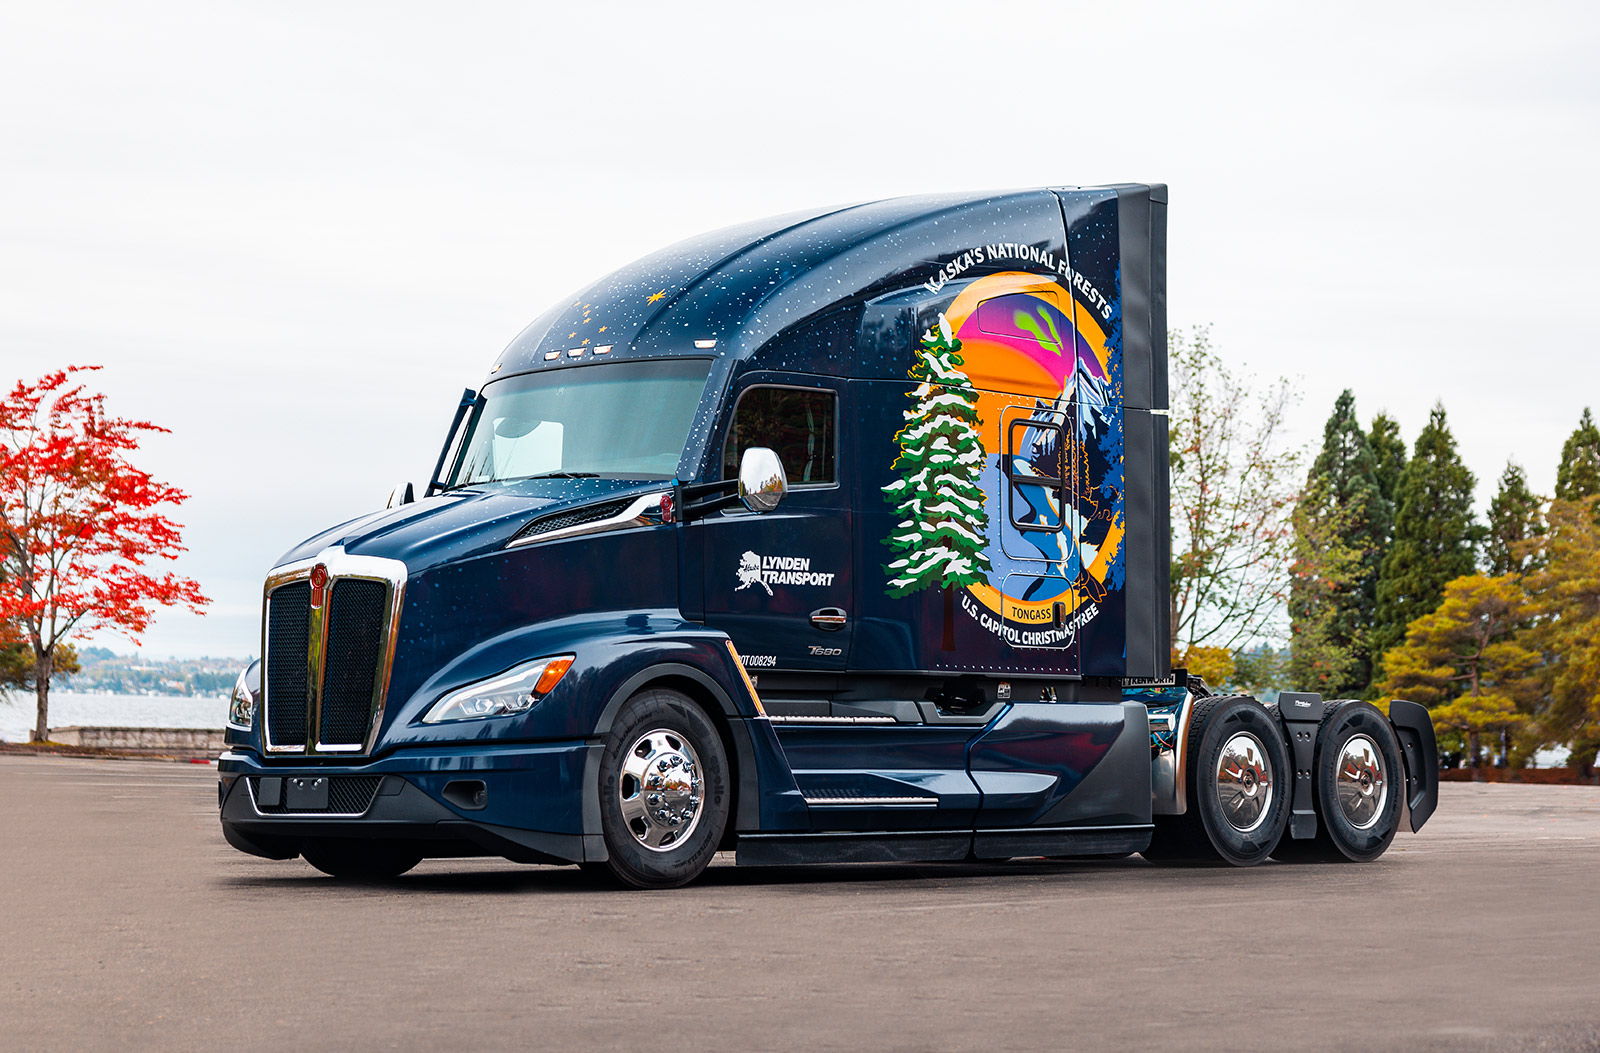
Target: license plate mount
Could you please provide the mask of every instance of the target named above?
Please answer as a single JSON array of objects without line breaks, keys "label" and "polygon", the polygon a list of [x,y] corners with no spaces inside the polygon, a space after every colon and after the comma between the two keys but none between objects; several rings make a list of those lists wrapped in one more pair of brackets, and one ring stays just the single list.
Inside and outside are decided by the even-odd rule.
[{"label": "license plate mount", "polygon": [[310,811],[326,811],[329,805],[329,779],[325,777],[289,777],[284,780],[284,809],[291,812]]}]

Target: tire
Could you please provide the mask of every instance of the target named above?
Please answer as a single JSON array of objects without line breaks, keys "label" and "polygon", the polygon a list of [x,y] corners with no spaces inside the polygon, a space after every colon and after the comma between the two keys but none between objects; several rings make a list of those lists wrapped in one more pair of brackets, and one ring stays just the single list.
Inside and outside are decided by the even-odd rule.
[{"label": "tire", "polygon": [[1323,862],[1370,862],[1385,853],[1399,828],[1405,777],[1398,743],[1388,719],[1371,703],[1343,699],[1332,710],[1326,710],[1318,731],[1313,772],[1313,785],[1319,823],[1317,837],[1302,841],[1285,841],[1274,854],[1276,858]]},{"label": "tire", "polygon": [[416,866],[421,860],[423,854],[398,843],[380,841],[353,840],[345,841],[308,842],[301,846],[301,854],[309,864],[331,877],[355,880],[385,880],[395,878]]},{"label": "tire", "polygon": [[[722,839],[728,821],[731,793],[730,770],[721,738],[706,714],[686,695],[667,689],[648,689],[630,698],[616,715],[602,753],[599,780],[601,826],[609,858],[606,865],[617,879],[635,888],[668,888],[684,885],[698,877],[710,863]],[[651,779],[661,780],[661,786],[651,786]]]},{"label": "tire", "polygon": [[1157,816],[1151,847],[1143,855],[1155,864],[1190,862],[1253,866],[1265,860],[1281,839],[1288,821],[1293,778],[1288,748],[1276,719],[1254,698],[1247,696],[1212,696],[1192,702],[1185,767],[1186,813],[1179,816]]}]

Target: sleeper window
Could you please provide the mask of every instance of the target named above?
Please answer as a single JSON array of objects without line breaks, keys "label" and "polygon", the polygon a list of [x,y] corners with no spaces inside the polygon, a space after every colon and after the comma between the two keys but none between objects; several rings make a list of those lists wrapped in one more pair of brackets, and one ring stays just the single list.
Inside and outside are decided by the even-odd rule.
[{"label": "sleeper window", "polygon": [[724,478],[735,478],[744,450],[753,447],[767,447],[778,453],[791,487],[832,483],[836,481],[835,459],[837,395],[830,390],[771,387],[755,387],[745,391],[739,398],[724,450]]}]

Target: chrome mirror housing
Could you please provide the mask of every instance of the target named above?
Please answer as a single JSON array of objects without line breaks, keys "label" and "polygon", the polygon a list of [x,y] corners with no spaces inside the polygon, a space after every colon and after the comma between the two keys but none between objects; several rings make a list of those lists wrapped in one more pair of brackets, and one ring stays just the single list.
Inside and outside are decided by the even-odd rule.
[{"label": "chrome mirror housing", "polygon": [[738,491],[739,499],[749,511],[757,513],[769,512],[776,508],[787,492],[787,478],[781,462],[777,454],[767,447],[752,447],[745,450],[741,460],[738,479]]},{"label": "chrome mirror housing", "polygon": [[391,492],[387,500],[386,509],[392,509],[415,501],[413,483],[405,482],[396,486]]}]

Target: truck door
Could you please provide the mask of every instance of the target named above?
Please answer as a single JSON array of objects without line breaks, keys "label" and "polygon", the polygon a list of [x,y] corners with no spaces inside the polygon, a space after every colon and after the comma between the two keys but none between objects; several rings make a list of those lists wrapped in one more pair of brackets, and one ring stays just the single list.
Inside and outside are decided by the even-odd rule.
[{"label": "truck door", "polygon": [[708,517],[694,526],[703,532],[705,623],[728,633],[752,674],[765,670],[828,671],[844,668],[851,640],[852,518],[848,493],[840,478],[839,444],[844,386],[826,378],[754,373],[739,382],[722,444],[722,478],[735,478],[744,449],[766,446],[778,453],[788,478],[788,493],[775,511],[757,515],[738,507]]},{"label": "truck door", "polygon": [[704,531],[704,622],[728,633],[755,680],[787,761],[808,806],[814,831],[970,830],[980,797],[966,770],[966,745],[986,721],[982,714],[928,721],[915,697],[866,696],[846,690],[845,670],[853,635],[853,530],[851,461],[838,455],[855,444],[853,399],[864,397],[857,386],[824,378],[761,374],[743,380],[724,440],[723,477],[734,477],[743,449],[763,445],[780,454],[790,489],[776,511],[757,515],[740,510],[696,520],[693,529]]}]

